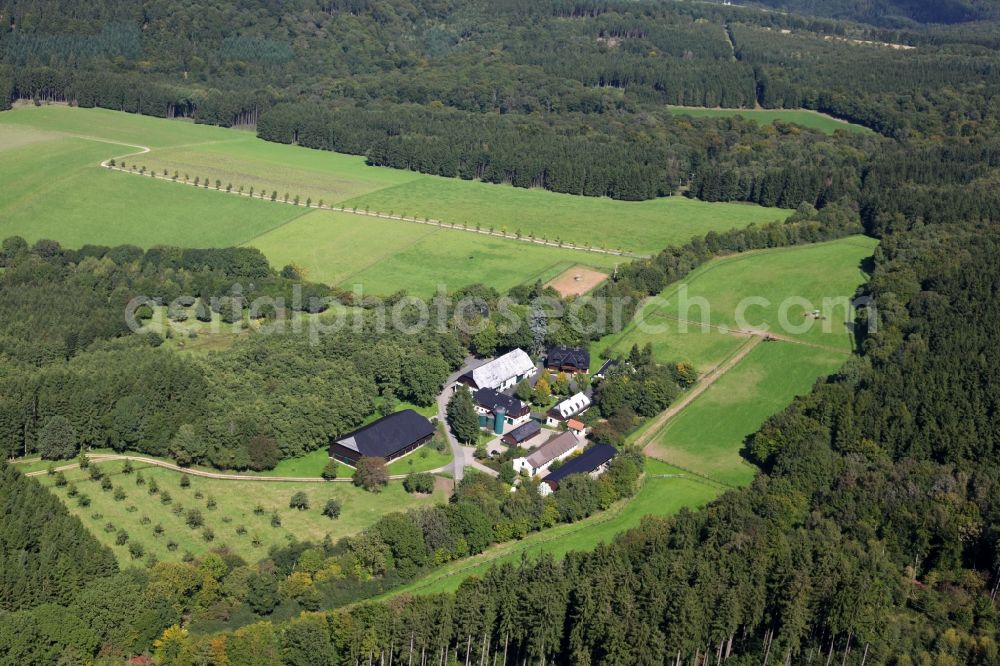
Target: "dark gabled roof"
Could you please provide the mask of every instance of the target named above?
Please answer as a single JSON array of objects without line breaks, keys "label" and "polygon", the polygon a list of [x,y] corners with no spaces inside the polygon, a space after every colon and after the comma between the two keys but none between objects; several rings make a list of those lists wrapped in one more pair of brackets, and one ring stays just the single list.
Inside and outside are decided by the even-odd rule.
[{"label": "dark gabled roof", "polygon": [[514,397],[503,394],[489,388],[483,388],[477,390],[474,395],[475,402],[487,410],[495,413],[497,409],[503,408],[507,414],[517,414],[522,411],[524,406],[522,402]]},{"label": "dark gabled roof", "polygon": [[360,428],[352,433],[336,439],[335,441],[345,447],[359,452],[361,456],[372,457],[387,457],[413,444],[434,434],[435,426],[426,418],[411,409],[407,409],[396,413],[390,414]]},{"label": "dark gabled roof", "polygon": [[541,430],[541,426],[537,421],[531,420],[510,431],[506,436],[518,443],[522,442],[538,434]]},{"label": "dark gabled roof", "polygon": [[561,466],[547,475],[543,480],[557,482],[573,474],[590,473],[609,461],[617,455],[617,451],[613,446],[606,444],[597,444],[580,455],[569,459]]},{"label": "dark gabled roof", "polygon": [[550,366],[558,366],[571,365],[577,368],[589,368],[590,362],[590,356],[589,351],[581,348],[559,347],[548,348],[546,355],[546,363]]}]

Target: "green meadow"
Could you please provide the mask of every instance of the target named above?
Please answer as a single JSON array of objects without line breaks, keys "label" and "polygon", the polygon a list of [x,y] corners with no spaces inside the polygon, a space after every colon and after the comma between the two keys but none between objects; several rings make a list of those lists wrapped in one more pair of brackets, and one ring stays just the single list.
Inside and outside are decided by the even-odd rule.
[{"label": "green meadow", "polygon": [[452,562],[392,592],[391,596],[406,593],[429,594],[455,590],[466,577],[483,574],[492,566],[504,563],[517,564],[522,557],[535,558],[546,553],[559,558],[572,551],[590,550],[603,542],[608,543],[619,533],[638,526],[645,516],[665,517],[675,514],[683,508],[700,508],[718,496],[721,489],[694,478],[684,477],[685,472],[653,458],[647,458],[644,480],[636,496],[605,511],[573,524],[563,525],[529,535],[522,540],[497,545],[477,556]]},{"label": "green meadow", "polygon": [[403,184],[375,191],[346,201],[345,205],[433,218],[474,227],[490,228],[540,238],[647,254],[654,254],[668,245],[685,243],[695,236],[703,236],[710,231],[720,232],[753,224],[764,224],[785,219],[789,211],[739,203],[708,203],[677,196],[637,202],[618,201],[606,198],[585,197],[471,181],[425,176]]},{"label": "green meadow", "polygon": [[[264,142],[249,132],[103,110],[48,106],[18,108],[0,115],[0,176],[13,185],[0,202],[0,234],[17,233],[31,240],[47,236],[71,246],[86,243],[132,243],[143,246],[165,243],[186,246],[238,244],[249,242],[308,211],[270,202],[270,193],[319,202],[438,219],[451,223],[574,243],[651,254],[704,233],[785,219],[787,211],[737,203],[708,203],[675,197],[635,203],[573,196],[367,166],[361,157]],[[212,182],[213,191],[101,170],[95,165],[110,157],[158,174]],[[279,238],[312,248],[308,238],[296,236],[316,231],[308,222]],[[215,181],[247,194],[267,192],[266,201],[214,192]],[[340,247],[356,241],[352,238],[329,238],[329,233],[322,239]],[[295,263],[317,264],[314,252]],[[335,277],[344,273],[338,269],[325,270]],[[142,145],[152,149],[148,153],[136,154]],[[521,252],[517,245],[508,254]]]},{"label": "green meadow", "polygon": [[667,106],[675,116],[708,117],[729,117],[740,116],[762,124],[770,124],[776,122],[792,123],[797,125],[829,134],[842,130],[849,132],[869,134],[873,131],[866,127],[840,120],[825,114],[814,111],[802,109],[789,110],[785,109],[739,109]]},{"label": "green meadow", "polygon": [[[620,333],[606,337],[592,344],[591,350],[603,358],[627,353],[633,344],[651,344],[657,359],[662,362],[682,361],[690,363],[703,373],[725,359],[740,343],[740,338],[717,328],[768,330],[773,333],[848,353],[854,346],[848,325],[854,318],[848,303],[857,288],[868,279],[860,266],[872,253],[878,241],[862,236],[853,236],[824,243],[742,253],[712,260],[646,303],[635,320]],[[820,309],[820,319],[811,315],[815,309]]]},{"label": "green meadow", "polygon": [[744,485],[750,482],[756,473],[756,468],[744,461],[740,454],[745,438],[755,432],[767,418],[783,409],[797,396],[808,393],[816,379],[833,373],[847,360],[847,355],[794,343],[775,341],[762,343],[668,423],[647,448],[647,452],[680,467],[729,485]]},{"label": "green meadow", "polygon": [[[117,530],[125,529],[130,540],[141,543],[146,552],[161,560],[179,561],[186,551],[196,556],[222,546],[227,546],[248,561],[259,561],[271,546],[288,544],[292,539],[320,541],[328,534],[334,540],[361,531],[387,513],[445,501],[443,489],[426,496],[410,495],[403,490],[401,482],[392,482],[380,493],[369,493],[345,482],[315,483],[292,483],[219,480],[190,476],[190,488],[180,487],[181,474],[172,470],[136,463],[134,474],[123,474],[123,461],[108,461],[98,465],[127,495],[123,501],[115,501],[112,491],[103,491],[99,482],[91,481],[87,471],[78,469],[65,472],[67,479],[92,500],[88,507],[80,507],[76,498],[68,497],[67,487],[55,488],[54,477],[44,475],[37,478],[50,488],[101,542],[110,547],[124,566],[131,561],[127,545],[116,545]],[[186,524],[186,511],[197,508],[214,537],[210,540],[205,539],[204,527],[193,529]],[[341,501],[342,513],[338,519],[327,518],[320,513],[329,498]],[[305,491],[311,506],[305,511],[289,508],[290,497],[297,491]],[[280,526],[271,525],[273,512],[280,517]],[[154,480],[160,490],[150,495],[149,489]],[[140,487],[135,481],[140,472],[146,483]],[[164,528],[160,537],[153,531],[157,524]],[[164,491],[169,495],[170,503],[163,504]],[[215,500],[215,509],[208,507],[210,498]],[[261,514],[254,512],[258,505],[264,510]]]}]

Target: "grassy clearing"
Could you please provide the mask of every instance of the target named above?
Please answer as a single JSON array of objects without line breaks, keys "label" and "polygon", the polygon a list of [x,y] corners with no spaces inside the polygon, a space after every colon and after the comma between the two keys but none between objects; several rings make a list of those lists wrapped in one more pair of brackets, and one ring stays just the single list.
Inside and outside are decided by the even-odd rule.
[{"label": "grassy clearing", "polygon": [[[627,352],[633,344],[651,343],[659,361],[687,360],[702,371],[713,366],[726,357],[740,342],[728,341],[730,334],[701,326],[702,320],[714,326],[740,328],[737,316],[743,303],[743,322],[749,327],[849,352],[854,345],[847,325],[853,318],[853,312],[837,299],[849,299],[867,277],[861,269],[861,262],[872,254],[877,241],[863,236],[854,236],[825,243],[758,251],[724,257],[709,262],[647,303],[639,316],[622,333],[605,337],[592,345],[592,350],[605,357]],[[824,312],[825,319],[813,319],[809,314],[817,308]]]},{"label": "grassy clearing", "polygon": [[[754,328],[769,327],[774,333],[849,352],[853,344],[846,324],[854,316],[844,307],[832,309],[822,321],[806,316],[814,308],[822,309],[824,300],[850,296],[867,279],[859,264],[873,252],[876,241],[861,235],[827,243],[753,252],[716,259],[696,270],[684,280],[648,302],[641,310],[641,316],[618,334],[607,336],[591,344],[592,354],[605,358],[627,353],[632,345],[651,344],[659,362],[686,361],[703,373],[721,362],[741,344],[742,337],[701,325],[703,310],[698,303],[708,303],[707,322],[712,325],[736,327],[737,306],[747,298],[764,298],[770,305],[753,305],[745,309],[745,320]],[[786,322],[806,330],[788,329],[780,325],[783,302]],[[690,305],[685,312],[682,294]]]},{"label": "grassy clearing", "polygon": [[679,244],[713,230],[718,231],[781,220],[788,216],[788,211],[738,203],[709,203],[678,197],[671,197],[639,202],[626,202],[603,198],[586,197],[470,181],[424,176],[404,184],[371,192],[347,201],[347,205],[439,219],[449,222],[489,228],[554,240],[652,254],[671,244]]},{"label": "grassy clearing", "polygon": [[[66,488],[54,488],[53,477],[39,477],[95,535],[103,543],[111,547],[124,565],[131,561],[127,546],[115,545],[117,529],[126,529],[131,540],[139,542],[160,560],[179,560],[186,550],[196,556],[224,544],[249,561],[256,561],[265,556],[270,546],[286,544],[293,539],[319,540],[328,534],[334,539],[359,532],[387,513],[444,501],[444,492],[438,491],[432,496],[416,496],[405,493],[400,482],[391,483],[382,493],[370,494],[347,483],[306,484],[229,481],[190,477],[191,486],[186,489],[180,487],[181,474],[157,467],[134,465],[147,481],[145,486],[136,486],[136,474],[123,475],[121,462],[100,463],[116,485],[123,486],[128,496],[124,501],[115,501],[111,492],[103,491],[97,482],[90,481],[85,470],[66,471],[66,477],[93,500],[89,507],[80,508],[74,498],[68,498]],[[206,525],[214,531],[214,541],[205,541],[201,529],[192,529],[185,524],[185,513],[175,514],[173,508],[179,505],[186,510],[196,508],[201,511]],[[342,515],[334,521],[320,514],[326,500],[334,498],[342,502]],[[309,496],[310,508],[305,511],[289,509],[290,496],[300,489]],[[155,479],[161,490],[157,495],[148,495],[149,482]],[[162,491],[168,491],[172,500],[168,506],[161,503]],[[270,525],[273,511],[280,516],[281,526]],[[158,523],[165,529],[162,537],[155,536],[153,529]],[[209,496],[218,503],[215,509],[206,508]],[[176,550],[170,550],[167,543],[172,540],[178,544]],[[253,511],[258,504],[265,509],[259,516]],[[247,531],[244,535],[237,534],[237,527],[243,525]],[[115,531],[104,531],[107,523],[114,525]],[[255,536],[261,545],[253,546]]]},{"label": "grassy clearing", "polygon": [[760,345],[666,425],[647,449],[647,453],[657,456],[673,464],[730,485],[744,485],[751,481],[757,470],[739,456],[745,438],[757,430],[768,417],[786,407],[795,396],[807,393],[817,378],[832,373],[847,359],[838,353],[785,342],[768,342]]},{"label": "grassy clearing", "polygon": [[491,566],[506,562],[517,564],[523,555],[531,558],[547,553],[559,558],[569,552],[592,549],[600,543],[610,541],[615,535],[639,525],[644,516],[670,516],[685,508],[700,508],[719,495],[719,489],[694,479],[662,476],[684,472],[657,460],[647,458],[646,475],[643,484],[636,496],[629,501],[620,503],[606,511],[574,524],[558,526],[540,533],[534,533],[520,541],[499,545],[478,556],[450,563],[396,591],[391,594],[410,593],[428,594],[455,590],[467,576],[482,575]]},{"label": "grassy clearing", "polygon": [[777,121],[796,124],[808,128],[831,134],[839,130],[855,133],[869,134],[873,131],[866,127],[840,120],[822,113],[809,110],[761,109],[733,109],[669,106],[670,111],[675,115],[681,116],[685,115],[693,117],[729,117],[740,116],[764,124],[770,124]]}]

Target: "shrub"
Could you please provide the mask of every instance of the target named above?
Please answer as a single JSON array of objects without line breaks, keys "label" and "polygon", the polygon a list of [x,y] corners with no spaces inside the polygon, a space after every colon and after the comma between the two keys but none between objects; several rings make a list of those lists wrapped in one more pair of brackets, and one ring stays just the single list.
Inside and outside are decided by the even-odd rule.
[{"label": "shrub", "polygon": [[253,513],[256,515],[262,515],[266,512],[264,507],[259,503],[257,503],[253,509]]},{"label": "shrub", "polygon": [[207,499],[206,504],[207,509],[212,510],[217,509],[217,502],[213,496],[209,496]]},{"label": "shrub", "polygon": [[331,458],[324,467],[321,474],[322,478],[329,481],[337,478],[338,469],[338,465],[336,461]]},{"label": "shrub", "polygon": [[65,474],[62,472],[56,472],[54,483],[56,487],[65,487],[68,483]]},{"label": "shrub", "polygon": [[67,485],[67,493],[68,497],[74,497],[78,495],[78,490],[76,485],[72,483]]},{"label": "shrub", "polygon": [[116,531],[116,527],[113,523],[109,522],[107,523],[106,523],[104,527],[104,531],[107,533],[111,533]]},{"label": "shrub", "polygon": [[276,511],[272,513],[270,520],[271,527],[280,527],[282,523],[281,522],[281,517]]},{"label": "shrub", "polygon": [[145,479],[141,472],[137,473],[135,482],[137,486],[141,486],[145,485]]},{"label": "shrub", "polygon": [[186,523],[190,528],[195,529],[204,526],[204,520],[201,512],[197,509],[192,509],[187,512],[186,519]]},{"label": "shrub", "polygon": [[167,550],[171,552],[176,551],[178,547],[178,545],[175,541],[171,540],[169,540],[166,545]]},{"label": "shrub", "polygon": [[292,495],[289,505],[290,508],[300,510],[307,510],[309,507],[309,502],[308,497],[304,491],[298,491]]},{"label": "shrub", "polygon": [[162,504],[166,505],[172,503],[172,498],[168,491],[163,491],[160,496],[160,500]]},{"label": "shrub", "polygon": [[151,523],[151,519],[147,516],[145,516],[145,515],[141,517],[140,522],[141,525],[147,525]]},{"label": "shrub", "polygon": [[101,480],[101,488],[105,491],[109,491],[113,489],[113,484],[109,476],[104,476]]},{"label": "shrub", "polygon": [[435,483],[433,475],[427,472],[419,473],[414,473],[410,472],[404,480],[403,484],[406,491],[410,493],[421,493],[428,494],[433,492]]},{"label": "shrub", "polygon": [[93,481],[99,481],[104,477],[103,473],[99,468],[95,466],[91,466],[89,469],[89,478]]},{"label": "shrub", "polygon": [[114,490],[113,495],[113,499],[116,501],[124,501],[127,496],[125,490],[121,486],[117,486]]},{"label": "shrub", "polygon": [[134,560],[142,558],[145,553],[144,547],[139,543],[135,542],[131,542],[128,548],[130,555],[130,557]]},{"label": "shrub", "polygon": [[78,506],[82,507],[86,507],[90,506],[91,502],[90,497],[86,494],[80,494],[77,500]]},{"label": "shrub", "polygon": [[206,542],[210,542],[214,540],[215,536],[214,531],[210,527],[206,527],[202,532],[202,537]]},{"label": "shrub", "polygon": [[236,534],[241,536],[246,534],[247,530],[245,526],[243,525],[238,525],[235,530]]},{"label": "shrub", "polygon": [[328,499],[326,502],[322,511],[322,515],[332,519],[338,519],[341,513],[341,502],[336,499]]},{"label": "shrub", "polygon": [[122,469],[122,473],[126,475],[132,474],[134,470],[134,467],[131,461],[126,459],[123,465]]},{"label": "shrub", "polygon": [[189,476],[187,474],[183,474],[180,479],[180,488],[186,488],[190,487],[191,483]]},{"label": "shrub", "polygon": [[129,536],[127,532],[123,529],[117,532],[115,541],[117,545],[123,545],[129,540]]},{"label": "shrub", "polygon": [[163,524],[158,523],[154,526],[153,531],[154,535],[157,537],[161,536],[165,531],[162,525]]}]

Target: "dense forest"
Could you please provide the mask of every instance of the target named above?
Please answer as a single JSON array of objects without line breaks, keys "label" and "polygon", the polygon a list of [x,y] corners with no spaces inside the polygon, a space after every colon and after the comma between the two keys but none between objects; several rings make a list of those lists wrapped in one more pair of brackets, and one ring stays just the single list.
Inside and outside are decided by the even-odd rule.
[{"label": "dense forest", "polygon": [[[252,124],[263,139],[365,155],[371,164],[592,196],[643,199],[680,193],[709,201],[744,200],[789,208],[785,223],[709,235],[622,267],[599,294],[636,300],[658,292],[715,255],[826,240],[861,231],[880,238],[856,331],[858,354],[748,438],[743,454],[762,470],[750,488],[730,491],[704,510],[653,519],[592,552],[504,564],[464,582],[456,593],[354,603],[455,558],[560,522],[572,522],[633,491],[642,460],[625,454],[613,474],[548,500],[506,491],[489,478],[469,476],[448,505],[412,515],[392,514],[353,540],[291,544],[249,564],[223,550],[192,561],[117,572],[113,559],[41,485],[0,469],[0,664],[117,662],[144,653],[165,664],[547,663],[602,664],[703,663],[1000,664],[1000,394],[997,387],[1000,257],[1000,41],[993,3],[968,0],[942,2],[762,0],[775,11],[701,3],[601,0],[248,0],[240,3],[11,0],[0,5],[0,104],[66,102],[228,126]],[[119,315],[135,296],[150,298],[135,314],[143,321],[164,308],[171,319],[246,321],[256,297],[294,299],[295,269],[270,267],[256,251],[32,246],[15,237],[0,249],[0,443],[5,457],[38,451],[50,459],[75,456],[81,446],[112,446],[224,467],[263,469],[311,449],[401,400],[426,405],[467,352],[588,343],[595,331],[554,324],[531,300],[544,291],[539,283],[510,290],[517,326],[504,327],[494,310],[502,295],[478,285],[443,297],[450,317],[464,296],[482,300],[487,334],[476,337],[451,329],[414,336],[376,331],[366,304],[322,285],[305,285],[294,314],[321,319],[333,305],[358,309],[363,324],[310,341],[305,334],[242,337],[227,350],[199,357],[175,353],[164,334],[128,335]],[[827,135],[785,123],[762,126],[737,118],[691,118],[665,105],[814,109],[867,126],[874,133]],[[616,423],[659,410],[622,377],[596,394],[607,441],[621,441]],[[669,400],[683,387],[675,369],[645,365],[636,349],[637,376]],[[260,323],[278,322],[287,309],[275,306],[258,313]]]}]

